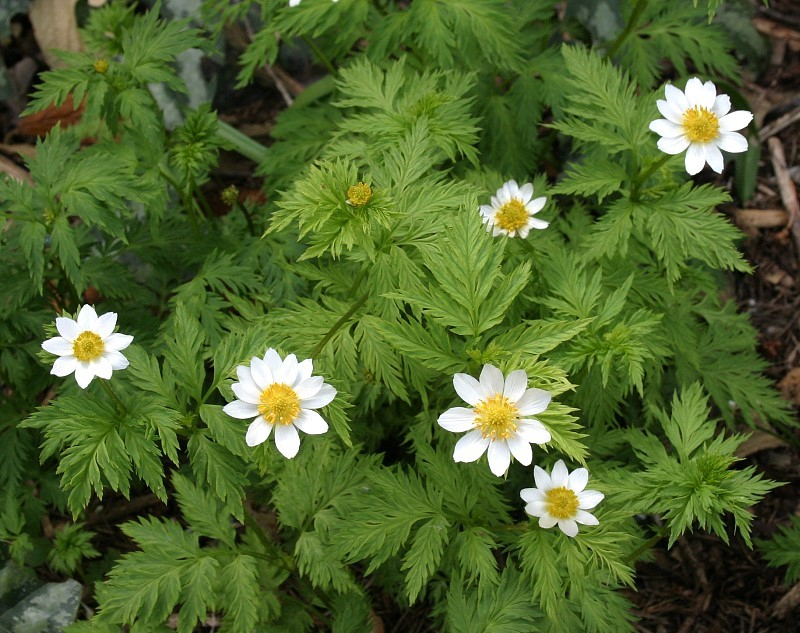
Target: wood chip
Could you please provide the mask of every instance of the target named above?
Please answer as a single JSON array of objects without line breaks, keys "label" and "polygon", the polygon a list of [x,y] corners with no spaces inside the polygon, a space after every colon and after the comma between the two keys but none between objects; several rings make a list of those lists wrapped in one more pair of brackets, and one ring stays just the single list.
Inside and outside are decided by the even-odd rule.
[{"label": "wood chip", "polygon": [[790,228],[796,249],[800,253],[800,206],[795,185],[789,172],[782,143],[779,138],[772,136],[767,142],[777,182],[779,186],[780,196],[784,206],[789,214],[788,228]]},{"label": "wood chip", "polygon": [[800,404],[800,368],[797,367],[793,368],[779,381],[778,386],[785,400],[795,403],[796,404]]},{"label": "wood chip", "polygon": [[772,434],[760,430],[756,430],[737,448],[734,454],[740,458],[744,458],[759,452],[766,450],[785,447],[787,444],[784,440]]},{"label": "wood chip", "polygon": [[18,181],[25,182],[29,184],[33,184],[33,181],[30,175],[26,170],[7,158],[0,155],[0,173],[4,173]]},{"label": "wood chip", "polygon": [[759,140],[762,142],[771,137],[777,134],[800,120],[800,106],[797,106],[796,108],[765,125],[759,131]]},{"label": "wood chip", "polygon": [[789,214],[783,209],[733,209],[734,219],[737,225],[743,228],[783,228],[788,224]]}]

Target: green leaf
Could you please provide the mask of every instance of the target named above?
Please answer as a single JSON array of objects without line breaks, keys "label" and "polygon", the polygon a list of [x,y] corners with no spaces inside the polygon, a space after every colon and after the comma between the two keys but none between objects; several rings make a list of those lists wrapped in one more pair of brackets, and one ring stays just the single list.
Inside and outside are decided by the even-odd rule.
[{"label": "green leaf", "polygon": [[197,430],[191,436],[188,443],[188,449],[191,466],[198,479],[207,482],[220,501],[226,504],[233,515],[239,520],[243,521],[243,512],[242,501],[244,497],[244,487],[247,483],[247,479],[244,474],[241,461],[233,456],[227,450],[210,439],[207,432],[203,430]]},{"label": "green leaf", "polygon": [[225,623],[231,631],[253,631],[258,621],[258,611],[254,598],[263,590],[259,584],[257,576],[257,560],[248,554],[237,553],[232,559],[221,567],[219,575],[220,584],[223,588],[225,609]]},{"label": "green leaf", "polygon": [[202,489],[187,478],[177,473],[172,476],[171,480],[175,490],[175,496],[181,509],[181,513],[194,531],[203,536],[219,540],[226,545],[233,548],[235,539],[235,532],[229,515],[221,505],[217,497],[208,491]]}]

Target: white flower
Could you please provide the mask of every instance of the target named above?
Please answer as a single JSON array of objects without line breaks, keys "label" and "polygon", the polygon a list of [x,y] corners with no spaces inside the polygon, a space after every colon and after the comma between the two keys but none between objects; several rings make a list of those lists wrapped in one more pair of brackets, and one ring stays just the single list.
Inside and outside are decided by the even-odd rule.
[{"label": "white flower", "polygon": [[467,374],[454,374],[453,384],[460,397],[475,408],[453,407],[438,417],[438,424],[448,431],[457,432],[470,431],[456,443],[453,457],[456,462],[472,462],[480,458],[487,449],[490,469],[497,477],[502,475],[509,469],[511,454],[522,464],[529,465],[532,461],[531,443],[542,444],[550,440],[551,435],[539,420],[529,417],[544,412],[551,399],[551,394],[544,390],[533,388],[527,390],[527,373],[523,370],[512,371],[504,380],[503,372],[487,363],[482,370],[479,381]]},{"label": "white flower", "polygon": [[230,416],[240,419],[255,418],[249,427],[245,438],[248,446],[255,446],[266,441],[274,427],[276,448],[286,457],[291,459],[298,453],[300,442],[298,429],[308,434],[322,434],[328,430],[328,423],[314,410],[327,405],[334,399],[337,391],[320,376],[312,376],[313,367],[311,358],[298,363],[295,354],[289,354],[283,361],[275,349],[269,348],[263,358],[253,357],[249,367],[241,365],[236,367],[239,381],[231,386],[238,399],[226,405],[222,410]]},{"label": "white flower", "polygon": [[46,351],[59,356],[55,361],[50,373],[63,378],[74,371],[77,384],[84,390],[96,376],[105,379],[111,379],[112,371],[126,368],[129,362],[120,351],[130,346],[133,336],[113,332],[116,324],[117,314],[112,312],[98,316],[92,306],[84,305],[80,309],[76,320],[64,317],[56,317],[56,327],[61,336],[51,338],[43,342],[42,346]]},{"label": "white flower", "polygon": [[521,490],[520,496],[526,503],[525,511],[530,515],[539,518],[539,527],[550,528],[557,524],[563,533],[574,538],[578,532],[577,523],[588,525],[598,525],[598,519],[586,511],[597,506],[605,496],[596,490],[585,490],[589,474],[586,468],[579,468],[570,473],[562,460],[558,460],[553,467],[552,476],[536,465],[533,472],[537,488],[528,488]]},{"label": "white flower", "polygon": [[537,213],[542,210],[546,202],[546,197],[541,197],[531,200],[534,190],[532,183],[527,183],[519,187],[515,180],[510,180],[501,187],[491,199],[491,205],[480,205],[479,210],[482,216],[483,223],[487,225],[487,229],[492,231],[493,237],[502,234],[512,238],[518,233],[521,238],[525,239],[532,228],[545,229],[550,223],[533,217]]},{"label": "white flower", "polygon": [[748,145],[746,138],[735,131],[745,128],[753,118],[752,112],[744,111],[730,112],[731,106],[730,98],[723,94],[717,95],[715,85],[710,81],[703,83],[697,77],[687,80],[685,92],[668,83],[665,87],[666,100],[657,100],[657,107],[665,119],[658,119],[651,122],[648,128],[663,137],[658,141],[658,148],[668,154],[677,154],[686,150],[685,163],[686,171],[691,175],[699,173],[707,162],[715,172],[721,173],[723,169],[723,157],[720,150],[733,153],[746,152]]}]

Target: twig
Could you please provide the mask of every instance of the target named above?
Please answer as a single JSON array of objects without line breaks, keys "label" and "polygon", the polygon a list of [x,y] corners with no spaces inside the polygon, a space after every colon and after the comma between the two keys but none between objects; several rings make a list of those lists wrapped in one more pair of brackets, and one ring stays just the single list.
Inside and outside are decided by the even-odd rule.
[{"label": "twig", "polygon": [[789,172],[782,143],[778,138],[774,136],[768,139],[768,145],[775,174],[783,204],[789,214],[789,220],[786,228],[790,228],[797,252],[800,253],[800,203],[798,199],[796,188]]},{"label": "twig", "polygon": [[758,133],[759,139],[762,142],[775,135],[800,120],[800,106],[797,107],[766,125],[761,128]]},{"label": "twig", "polygon": [[771,609],[771,614],[778,619],[785,619],[800,603],[800,583],[796,583]]},{"label": "twig", "polygon": [[774,228],[785,227],[788,222],[789,215],[785,209],[753,209],[737,208],[733,210],[733,214],[736,224],[744,228]]}]

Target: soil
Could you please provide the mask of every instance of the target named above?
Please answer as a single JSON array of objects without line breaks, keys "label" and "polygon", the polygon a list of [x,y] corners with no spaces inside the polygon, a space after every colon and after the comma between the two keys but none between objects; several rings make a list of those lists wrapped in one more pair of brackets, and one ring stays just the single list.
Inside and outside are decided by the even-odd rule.
[{"label": "soil", "polygon": [[[762,140],[755,194],[745,202],[736,199],[723,210],[745,233],[741,248],[755,269],[754,274],[730,276],[730,294],[759,331],[759,351],[769,363],[767,373],[797,410],[800,403],[800,210],[795,185],[800,181],[800,4],[795,0],[772,0],[767,8],[758,0],[752,0],[755,27],[769,42],[770,55],[760,69],[746,65],[741,90],[755,114],[758,130],[770,125],[781,128]],[[730,544],[710,534],[696,533],[679,539],[669,551],[664,541],[653,550],[651,558],[637,565],[637,589],[624,592],[635,606],[636,628],[643,633],[783,633],[800,629],[800,582],[795,587],[784,585],[784,569],[768,568],[757,547],[750,549],[739,534],[730,533]],[[753,538],[766,540],[793,515],[800,515],[800,430],[770,429],[778,434],[758,433],[744,449],[742,465],[754,465],[766,478],[785,483],[754,508]],[[284,92],[275,89],[274,77],[259,76],[256,89],[247,89],[222,98],[216,105],[223,119],[262,142],[267,142],[272,120],[283,106],[286,95],[303,89],[295,79],[308,76],[309,70],[291,68],[278,78]],[[260,196],[260,183],[251,177],[253,165],[235,154],[224,154],[213,184],[216,191],[235,183],[243,196]],[[0,128],[5,142],[0,148],[0,171],[13,172],[14,149],[30,141],[19,132],[16,116],[23,106],[13,100],[0,103]],[[427,631],[429,624],[424,604],[397,613],[394,603],[381,606],[381,596],[374,596],[378,620],[384,622],[387,631]],[[19,71],[33,73],[43,68],[26,19],[20,17],[17,39],[0,47],[8,66],[32,58],[33,67]],[[728,169],[716,183],[734,190],[735,169]],[[102,535],[118,537],[117,529],[104,521],[92,527]],[[157,512],[167,510],[149,495],[142,504]],[[134,514],[142,508],[121,501],[120,506]],[[229,41],[242,35],[233,33]]]}]

